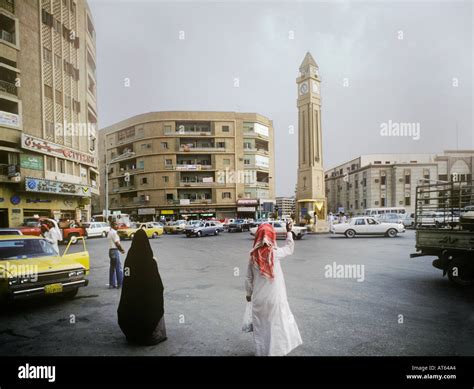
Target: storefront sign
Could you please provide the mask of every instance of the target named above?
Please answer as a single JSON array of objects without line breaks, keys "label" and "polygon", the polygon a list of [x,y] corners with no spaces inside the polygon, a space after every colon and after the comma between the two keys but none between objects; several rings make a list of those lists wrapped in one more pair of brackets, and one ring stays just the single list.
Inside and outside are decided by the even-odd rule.
[{"label": "storefront sign", "polygon": [[23,168],[35,170],[44,170],[43,157],[35,156],[27,154],[22,154],[20,157],[20,162],[21,168]]},{"label": "storefront sign", "polygon": [[161,210],[161,215],[172,215],[174,214],[174,210]]},{"label": "storefront sign", "polygon": [[18,205],[21,201],[21,200],[20,196],[16,195],[14,195],[10,198],[10,202],[14,205]]},{"label": "storefront sign", "polygon": [[254,207],[238,207],[237,210],[237,212],[255,212],[256,210],[256,208]]},{"label": "storefront sign", "polygon": [[32,178],[27,177],[25,180],[25,187],[26,191],[31,192],[50,193],[64,195],[69,195],[85,197],[91,197],[91,191],[89,187],[85,185],[75,184],[42,179]]},{"label": "storefront sign", "polygon": [[0,111],[0,124],[2,125],[6,125],[15,127],[19,127],[19,115],[3,111]]},{"label": "storefront sign", "polygon": [[258,205],[258,200],[254,199],[238,199],[237,201],[237,205]]},{"label": "storefront sign", "polygon": [[156,211],[155,208],[142,208],[138,209],[138,215],[155,215]]},{"label": "storefront sign", "polygon": [[201,170],[201,165],[176,165],[176,170]]},{"label": "storefront sign", "polygon": [[190,205],[190,199],[180,199],[180,205]]},{"label": "storefront sign", "polygon": [[96,166],[96,160],[95,156],[74,150],[61,145],[56,144],[27,134],[22,134],[22,148],[46,154],[52,156],[63,158],[76,162],[82,163],[91,166]]}]

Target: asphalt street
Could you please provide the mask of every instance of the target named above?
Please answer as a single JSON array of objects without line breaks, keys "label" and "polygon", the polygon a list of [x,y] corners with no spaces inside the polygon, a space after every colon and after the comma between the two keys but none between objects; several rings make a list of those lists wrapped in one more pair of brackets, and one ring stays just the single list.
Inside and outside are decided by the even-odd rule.
[{"label": "asphalt street", "polygon": [[[408,255],[414,251],[415,235],[412,230],[394,239],[379,237],[359,237],[352,239],[327,235],[311,235],[296,243],[295,254],[282,262],[290,305],[300,330],[304,344],[290,355],[355,356],[474,355],[474,294],[472,289],[460,289],[450,284],[440,271],[432,267],[430,257],[410,259]],[[117,307],[121,291],[107,289],[109,263],[106,240],[101,238],[86,240],[91,260],[90,284],[71,301],[61,298],[28,300],[2,308],[0,324],[0,355],[221,355],[244,356],[253,355],[253,335],[240,332],[245,303],[244,281],[249,252],[252,242],[248,233],[224,233],[219,236],[188,239],[181,235],[161,237],[151,241],[165,287],[165,316],[168,340],[156,346],[146,347],[128,346],[117,324]],[[340,265],[364,265],[363,278],[329,278],[325,266]],[[125,250],[131,242],[124,242]]]}]

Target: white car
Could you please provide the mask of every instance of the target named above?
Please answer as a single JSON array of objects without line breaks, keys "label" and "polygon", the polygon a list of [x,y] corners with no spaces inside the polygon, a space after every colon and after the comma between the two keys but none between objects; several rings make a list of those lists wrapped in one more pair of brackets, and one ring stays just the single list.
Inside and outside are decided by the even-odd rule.
[{"label": "white car", "polygon": [[391,238],[396,237],[400,233],[405,233],[405,226],[402,224],[382,223],[371,217],[354,217],[346,223],[338,224],[333,226],[331,232],[335,234],[343,234],[350,239],[358,235],[384,235]]},{"label": "white car", "polygon": [[[287,234],[286,227],[286,223],[278,221],[269,221],[260,224],[271,224],[274,228],[276,233],[277,239],[286,239]],[[294,239],[299,240],[307,233],[307,228],[303,227],[295,226],[293,225],[292,229],[293,237]],[[250,234],[254,237],[258,227],[250,228]]]},{"label": "white car", "polygon": [[110,231],[110,227],[108,223],[102,222],[93,222],[89,223],[82,223],[83,226],[86,230],[88,238],[89,237],[106,237],[109,231]]}]

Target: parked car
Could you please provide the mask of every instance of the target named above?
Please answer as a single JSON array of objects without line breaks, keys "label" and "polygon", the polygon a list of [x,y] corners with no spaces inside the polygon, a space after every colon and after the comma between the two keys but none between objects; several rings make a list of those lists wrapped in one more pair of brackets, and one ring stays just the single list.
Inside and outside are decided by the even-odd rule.
[{"label": "parked car", "polygon": [[21,231],[21,230],[13,228],[0,228],[0,236],[7,235],[23,235],[23,233]]},{"label": "parked car", "polygon": [[148,222],[144,223],[131,223],[131,227],[124,229],[117,230],[117,233],[121,239],[133,239],[134,235],[139,229],[143,229],[146,233],[147,237],[153,239],[158,237],[163,234],[164,230],[162,225],[160,223],[152,222]]},{"label": "parked car", "polygon": [[459,212],[441,211],[422,211],[417,216],[417,227],[434,227],[439,228],[449,226],[454,226],[459,224],[460,218]]},{"label": "parked car", "polygon": [[403,216],[406,214],[390,213],[384,213],[386,214],[382,214],[378,217],[375,219],[382,223],[397,224],[403,224]]},{"label": "parked car", "polygon": [[0,300],[7,300],[23,298],[39,295],[63,294],[68,297],[75,297],[80,287],[88,286],[88,281],[85,277],[89,274],[90,264],[90,257],[87,251],[84,238],[79,238],[83,243],[83,251],[68,254],[70,243],[62,255],[57,254],[51,243],[40,237],[23,235],[21,236],[0,236]]},{"label": "parked car", "polygon": [[186,222],[183,220],[177,220],[179,221],[168,222],[164,227],[164,233],[167,234],[174,234],[183,233],[185,230],[186,226]]},{"label": "parked car", "polygon": [[229,222],[228,229],[227,227],[228,232],[238,232],[249,231],[250,229],[250,225],[246,220],[242,219],[236,219],[234,222],[230,223]]},{"label": "parked car", "polygon": [[223,227],[220,223],[212,221],[206,221],[196,225],[191,229],[185,229],[185,233],[188,238],[192,236],[200,237],[208,235],[219,235],[219,233],[224,231]]},{"label": "parked car", "polygon": [[109,231],[110,231],[110,227],[107,223],[103,222],[92,222],[90,223],[83,223],[82,225],[86,230],[87,237],[106,237]]},{"label": "parked car", "polygon": [[197,226],[199,226],[202,222],[202,220],[190,220],[192,221],[188,221],[185,226],[184,232],[186,235],[188,231],[192,230]]},{"label": "parked car", "polygon": [[347,222],[335,225],[333,225],[331,232],[335,234],[344,234],[348,238],[352,238],[358,235],[384,235],[391,238],[395,237],[400,233],[406,232],[403,224],[382,223],[371,217],[354,217]]},{"label": "parked car", "polygon": [[415,217],[414,213],[409,213],[411,214],[405,213],[407,214],[403,214],[402,223],[406,228],[414,228],[415,226]]},{"label": "parked car", "polygon": [[[271,224],[274,228],[278,239],[286,239],[287,235],[286,227],[286,223],[278,221],[266,221],[265,223]],[[293,238],[297,240],[301,240],[306,233],[307,235],[307,228],[293,225],[292,230]],[[258,227],[254,227],[250,229],[250,234],[254,237]]]}]

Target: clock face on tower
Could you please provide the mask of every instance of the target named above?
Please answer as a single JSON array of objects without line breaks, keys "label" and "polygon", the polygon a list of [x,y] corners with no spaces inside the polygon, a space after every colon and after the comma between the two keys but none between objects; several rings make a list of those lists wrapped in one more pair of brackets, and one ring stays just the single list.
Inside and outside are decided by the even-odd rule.
[{"label": "clock face on tower", "polygon": [[304,94],[308,93],[308,84],[307,82],[303,82],[300,86],[299,90],[300,94],[300,95],[304,95]]},{"label": "clock face on tower", "polygon": [[316,94],[319,94],[319,87],[317,83],[318,82],[314,82],[313,80],[312,85],[312,92]]}]

